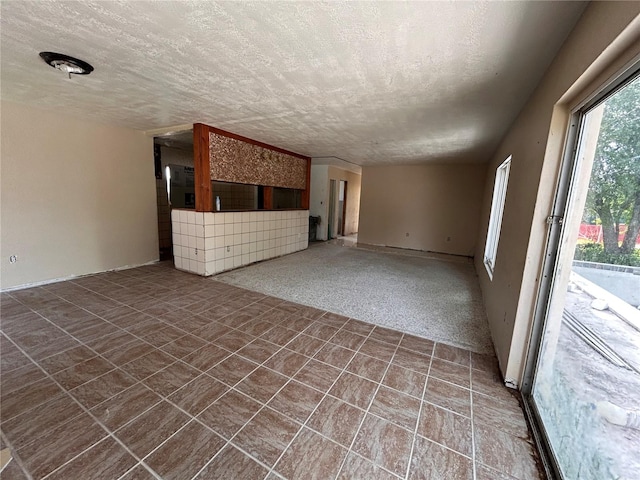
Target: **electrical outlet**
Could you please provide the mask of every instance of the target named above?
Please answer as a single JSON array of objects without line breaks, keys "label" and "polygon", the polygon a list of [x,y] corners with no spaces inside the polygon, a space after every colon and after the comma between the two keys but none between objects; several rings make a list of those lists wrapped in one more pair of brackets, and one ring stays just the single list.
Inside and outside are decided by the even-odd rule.
[{"label": "electrical outlet", "polygon": [[12,263],[12,264],[17,262],[17,255],[11,255],[9,258],[9,262]]}]

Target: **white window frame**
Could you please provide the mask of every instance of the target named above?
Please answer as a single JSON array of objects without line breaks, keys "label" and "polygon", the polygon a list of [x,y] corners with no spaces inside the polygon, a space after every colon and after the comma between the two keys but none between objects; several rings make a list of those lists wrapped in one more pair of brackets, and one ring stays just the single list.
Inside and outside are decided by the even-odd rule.
[{"label": "white window frame", "polygon": [[509,174],[512,156],[511,155],[497,168],[494,186],[489,224],[488,229],[484,255],[484,263],[490,279],[492,280],[496,261],[497,250],[499,241],[503,214],[506,197]]}]

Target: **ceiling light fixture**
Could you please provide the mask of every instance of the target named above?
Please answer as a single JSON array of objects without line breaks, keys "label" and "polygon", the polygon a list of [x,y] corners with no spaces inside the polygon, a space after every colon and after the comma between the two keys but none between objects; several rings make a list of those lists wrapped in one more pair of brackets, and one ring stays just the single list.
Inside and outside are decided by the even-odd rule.
[{"label": "ceiling light fixture", "polygon": [[87,62],[63,54],[52,52],[40,52],[40,56],[45,62],[51,66],[68,74],[69,78],[71,78],[71,74],[82,75],[88,75],[95,69]]}]

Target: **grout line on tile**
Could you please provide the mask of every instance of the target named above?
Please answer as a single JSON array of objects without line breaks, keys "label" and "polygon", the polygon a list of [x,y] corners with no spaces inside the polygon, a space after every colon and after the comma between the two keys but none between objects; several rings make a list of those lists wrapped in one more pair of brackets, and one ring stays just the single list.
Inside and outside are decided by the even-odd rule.
[{"label": "grout line on tile", "polygon": [[66,389],[36,362],[19,346],[11,339],[10,339],[15,346],[41,369],[45,375],[61,389],[65,395],[69,397],[74,402],[100,426],[105,431],[107,435],[79,453],[75,456],[52,471],[47,474],[47,476],[62,468],[77,458],[85,452],[102,441],[107,437],[110,437],[114,440],[128,452],[132,456],[139,461],[140,459],[101,422],[83,405],[71,395],[70,395]]},{"label": "grout line on tile", "polygon": [[[405,335],[403,332],[396,346],[393,354],[387,363],[386,367],[380,379],[377,383],[376,389],[370,399],[364,414],[356,430],[356,432],[347,450],[347,454],[341,464],[336,475],[336,479],[339,476],[344,466],[349,453],[353,450],[354,445],[358,437],[358,435],[366,419],[369,414],[370,408],[374,401],[391,364],[398,350],[400,344]],[[375,328],[366,336],[368,340]],[[372,461],[371,463],[376,463]],[[362,345],[364,345],[363,341]]]},{"label": "grout line on tile", "polygon": [[124,479],[127,475],[133,471],[139,466],[143,467],[146,471],[156,479],[159,480],[163,480],[156,472],[141,461],[140,461],[135,464],[128,470],[122,475],[116,479],[114,480],[120,480]]},{"label": "grout line on tile", "polygon": [[[264,403],[260,402],[259,400],[248,395],[241,391],[234,388],[241,383],[255,371],[262,367],[266,368],[271,371],[275,371],[270,369],[264,365],[267,362],[274,356],[283,350],[284,350],[286,345],[282,346],[269,357],[266,359],[244,377],[234,384],[231,389],[261,404],[262,405],[234,434],[227,442],[227,444],[230,444],[239,449],[241,449],[241,447],[232,442],[239,432],[243,429],[261,412],[266,408],[272,408],[266,405],[292,381],[293,377],[285,375],[279,372],[275,372],[289,379]],[[214,461],[217,456],[219,452],[218,451],[214,457],[213,457],[196,473],[193,478],[196,478],[202,471],[206,469],[209,464]],[[303,365],[298,371],[300,370],[310,362],[312,358],[308,357],[307,356],[307,361]],[[296,338],[302,333],[300,332],[287,343],[288,344]],[[258,462],[261,464],[267,466],[262,462]],[[271,471],[271,468],[267,468],[267,470]],[[295,421],[296,424],[301,422]],[[270,329],[263,333],[267,333]],[[254,458],[253,455],[249,457]],[[304,424],[300,427],[303,428]],[[201,422],[196,418],[197,421]],[[239,356],[241,358],[245,357]],[[225,395],[228,393],[227,391]]]},{"label": "grout line on tile", "polygon": [[[298,431],[294,436],[285,449],[281,453],[277,460],[274,463],[271,469],[270,468],[270,473],[277,473],[274,469],[285,453],[290,447],[295,440],[300,434],[304,428],[309,428],[315,432],[316,430],[309,427],[307,425],[309,421],[317,410],[320,405],[329,394],[328,392],[331,390],[338,380],[347,370],[346,370],[350,363],[353,359],[359,352],[362,346],[370,336],[373,331],[373,328],[369,333],[365,338],[366,338],[354,352],[350,359],[341,370],[332,383],[323,394],[323,396],[311,412],[307,417]],[[343,461],[344,462],[349,454],[350,448],[347,448],[347,452]],[[342,463],[336,474],[336,478],[338,476],[342,467]],[[305,364],[305,365],[311,361],[311,357]],[[357,436],[357,430],[353,440],[355,441],[355,436]],[[335,332],[332,338],[339,332]],[[330,342],[325,342],[325,345],[329,343]],[[328,438],[321,434],[324,438]],[[333,439],[332,442],[337,443]],[[374,397],[372,397],[371,402],[372,402]],[[331,366],[335,369],[337,367]],[[340,447],[344,448],[341,444]],[[320,350],[315,353],[317,354]],[[341,327],[339,331],[343,328]],[[386,375],[386,369],[385,372]]]},{"label": "grout line on tile", "polygon": [[471,430],[472,466],[472,470],[473,480],[477,479],[476,448],[476,437],[474,417],[473,386],[473,379],[472,368],[470,368],[470,410],[471,420],[470,418]]},{"label": "grout line on tile", "polygon": [[[232,440],[242,428],[245,428],[248,423],[260,412],[264,410],[268,403],[286,387],[293,380],[293,376],[297,374],[300,369],[291,375],[285,375],[282,373],[265,366],[265,363],[269,361],[276,354],[283,351],[288,345],[302,334],[308,335],[308,333],[304,333],[313,325],[317,323],[315,322],[321,323],[322,317],[314,319],[313,318],[305,317],[309,320],[309,324],[301,331],[297,331],[296,335],[289,340],[285,345],[281,345],[270,342],[272,345],[276,345],[278,348],[272,355],[259,364],[253,360],[245,357],[237,350],[229,353],[226,357],[220,360],[214,365],[209,368],[211,368],[234,355],[236,356],[257,364],[257,366],[241,379],[233,385],[231,385],[231,389],[255,401],[259,402],[261,406],[257,412],[239,428],[230,440],[226,441],[225,445],[219,450],[221,451],[228,445],[232,445],[250,458],[262,465],[267,469],[267,475],[272,474],[280,476],[274,469],[278,462],[291,445],[300,434],[300,433],[305,427],[315,431],[308,426],[308,422],[324,399],[328,397],[337,398],[329,394],[329,392],[337,380],[346,370],[350,363],[357,354],[361,353],[360,350],[364,342],[355,350],[350,349],[346,349],[353,353],[329,388],[323,394],[320,400],[312,411],[303,422],[300,422],[292,418],[285,414],[280,413],[287,418],[296,422],[296,424],[302,423],[302,425],[298,430],[288,445],[281,453],[279,457],[276,461],[270,468],[265,466],[264,464],[250,455],[241,448],[234,444],[232,444]],[[168,286],[171,282],[164,280],[163,275],[165,269],[163,266],[161,271],[158,266],[155,269],[152,273],[147,269],[143,272],[136,270],[124,273],[120,272],[116,273],[110,273],[108,277],[104,276],[100,277],[96,275],[96,282],[88,283],[86,281],[78,283],[71,281],[70,283],[76,287],[81,288],[93,294],[100,295],[100,297],[106,301],[113,302],[118,305],[103,312],[97,313],[64,298],[57,294],[58,288],[55,292],[43,287],[43,290],[54,295],[61,300],[69,304],[82,309],[98,317],[102,320],[118,328],[119,330],[131,335],[136,339],[149,343],[144,338],[134,334],[116,325],[102,317],[102,315],[117,308],[125,306],[135,311],[149,315],[166,325],[179,329],[179,330],[185,334],[178,338],[182,338],[187,335],[194,335],[194,330],[188,331],[182,328],[179,323],[172,323],[163,319],[159,316],[151,314],[137,308],[131,307],[126,301],[121,301],[116,298],[112,298],[109,293],[103,295],[99,291],[101,282],[108,282],[115,286],[113,288],[126,288],[136,283],[144,283],[141,290],[144,292],[139,295],[140,300],[149,300],[154,299],[161,301],[158,297],[145,293],[146,289],[156,288],[167,289],[167,293],[173,296],[177,303],[181,296],[185,296],[182,290],[193,286],[185,282],[179,281],[181,282],[172,289]],[[287,379],[283,386],[268,399],[264,403],[259,401],[251,396],[239,391],[235,387],[253,373],[260,367],[262,367],[278,374],[286,377]],[[234,287],[222,290],[221,289],[219,296],[216,292],[216,298],[220,298],[224,297],[228,300],[203,311],[195,315],[199,315],[209,310],[214,309],[220,306],[226,305],[234,310],[232,312],[219,319],[213,320],[207,320],[209,324],[213,323],[217,323],[222,325],[221,320],[229,316],[234,315],[241,310],[251,305],[258,304],[269,298],[277,298],[264,295],[255,296],[256,294],[247,289]],[[346,459],[350,452],[357,455],[352,449],[360,429],[365,418],[371,413],[370,410],[372,404],[392,363],[393,359],[396,355],[400,346],[400,341],[395,346],[394,352],[391,358],[388,361],[377,359],[386,362],[386,367],[382,376],[378,382],[375,390],[369,402],[367,407],[364,411],[363,419],[358,427],[355,431],[354,437],[340,466],[337,475],[339,475],[344,466]],[[414,430],[412,446],[407,469],[407,475],[408,475],[415,445],[415,441],[417,437],[417,431],[425,400],[424,399],[427,386],[430,378],[438,378],[431,375],[431,366],[435,352],[435,347],[436,343],[435,342],[431,349],[431,354],[429,362],[429,368],[422,391],[420,407],[416,421],[416,425]],[[202,301],[206,300],[206,298],[197,298],[200,297],[206,297],[208,289],[203,283],[201,288],[196,288],[189,293],[190,300],[194,300],[191,303],[183,305],[178,305],[168,302],[167,303],[179,311],[189,312],[189,306]],[[89,349],[96,354],[96,356],[108,361],[103,355],[96,352],[93,348],[89,347],[83,342],[78,340],[75,336],[70,334],[65,330],[47,319],[44,315],[30,307],[13,296],[9,295],[9,299],[10,297],[24,305],[32,311],[40,316],[70,337],[76,340],[79,344]],[[196,417],[200,412],[196,415],[192,415],[178,407],[170,401],[164,396],[158,394],[158,398],[163,400],[187,414],[189,419],[186,424],[181,427],[178,431],[180,431],[188,425],[194,420],[199,423],[202,424]],[[353,335],[359,334],[345,329],[346,321],[336,332],[327,339],[315,337],[313,337],[323,342],[323,346],[328,344],[335,345],[345,348],[341,345],[331,343],[331,341],[339,331],[346,331]],[[282,321],[272,323],[272,326],[266,331],[257,336],[253,334],[248,334],[253,338],[252,342],[259,338],[264,341],[269,341],[262,338],[268,331],[270,331],[277,326],[288,327],[282,325]],[[306,357],[306,360],[300,368],[307,366],[312,359],[323,364],[336,368],[335,366],[322,361],[316,358],[317,351],[310,356],[302,354]],[[197,379],[201,377],[203,373],[213,378],[208,372],[198,368],[199,373],[197,377],[191,380],[184,385],[172,392],[171,395],[187,386]],[[80,404],[82,411],[88,413],[94,421],[95,421],[106,431],[108,435],[114,437],[113,433],[100,422],[84,407]],[[284,302],[281,302],[276,305],[266,305],[270,308],[248,321],[254,321],[258,320],[269,312],[273,311],[277,306]],[[247,334],[242,328],[247,322],[236,325],[225,325],[231,330],[228,333],[235,331],[241,332]],[[155,349],[152,351],[161,351],[169,355],[175,359],[171,364],[172,365],[179,361],[185,363],[184,358],[179,358],[169,354],[162,349],[163,345],[160,348],[150,344]],[[472,432],[472,441],[474,450],[472,451],[474,458],[473,457],[474,478],[475,480],[475,467],[475,436]],[[210,341],[202,339],[206,342],[203,346],[214,345],[221,347],[217,343],[217,339]],[[142,381],[138,381],[138,382],[126,389],[113,395],[118,395],[139,384],[143,385],[147,388]],[[71,392],[62,387],[62,391],[68,395],[74,401],[78,403]],[[466,388],[446,380],[437,379],[451,385],[461,388]],[[152,451],[154,451],[175,435],[178,432],[173,432],[175,433],[159,445]],[[137,467],[139,465],[143,465],[147,468],[145,463],[139,459],[138,463],[132,467],[132,469]],[[332,442],[337,444],[335,441],[318,432],[317,433],[322,437]],[[161,371],[171,365],[166,365],[162,368],[155,371],[150,375],[153,375]],[[26,356],[37,365],[42,370],[43,370],[39,363],[33,360],[30,355]],[[52,376],[45,371],[44,373],[46,377],[51,379],[59,386],[59,384],[53,380]],[[123,366],[114,365],[114,369],[117,369],[127,374],[121,367]],[[245,304],[242,304],[244,297],[247,293],[254,294],[248,296]],[[374,330],[373,328],[366,336],[363,336],[365,340],[369,338]],[[370,379],[354,373],[349,372],[356,376],[370,381]],[[391,387],[386,387],[385,387],[397,392],[407,395],[405,392],[401,392]],[[207,408],[220,398],[218,398],[205,407],[203,410]],[[219,453],[218,451],[215,456],[207,462],[207,466]],[[126,424],[128,424],[133,421],[144,413],[143,412]],[[134,458],[139,458],[134,455],[123,445],[126,451],[132,454]],[[218,283],[228,287],[228,285],[213,279]],[[320,391],[307,384],[304,385],[315,390]],[[473,391],[473,387],[470,383],[469,392]],[[20,350],[21,352],[26,354],[23,349],[16,345]],[[473,418],[473,404],[471,410],[472,420]],[[63,350],[52,355],[62,354]],[[91,381],[99,377],[95,377],[88,380]],[[415,372],[413,369],[407,369],[408,371]],[[120,283],[111,280],[118,280],[123,283]],[[8,336],[6,338],[15,344]],[[411,395],[412,398],[419,398],[414,395]],[[408,349],[409,351],[416,352],[416,350]],[[103,437],[98,443],[102,442],[105,437]],[[293,313],[290,315],[300,315],[297,313]],[[444,358],[439,360],[447,362]],[[208,427],[205,425],[206,429],[213,430]],[[213,431],[216,435],[220,436],[217,432]],[[97,443],[92,445],[89,449],[96,445]],[[93,407],[94,408],[104,402],[101,402],[101,403]],[[400,369],[405,367],[398,366]],[[146,412],[153,406],[144,411]],[[103,401],[105,402],[110,399],[107,399]],[[158,478],[157,474],[153,475]],[[110,351],[116,350],[114,349],[108,350]],[[448,362],[452,364],[456,362]],[[446,407],[445,410],[450,411]],[[401,339],[404,338],[404,333]],[[75,346],[70,348],[68,349],[75,348]],[[424,353],[419,351],[418,351],[418,353]],[[122,445],[120,441],[117,442]],[[177,340],[176,338],[171,341]],[[383,470],[387,471],[384,467]],[[364,352],[362,355],[366,355]],[[196,476],[200,473],[199,471]],[[197,348],[194,352],[198,350]],[[114,370],[109,371],[113,372]]]},{"label": "grout line on tile", "polygon": [[426,391],[429,380],[431,376],[431,367],[435,353],[435,349],[436,343],[434,342],[430,358],[429,365],[426,376],[425,383],[423,387],[418,416],[413,434],[412,446],[410,451],[409,456],[407,467],[404,478],[408,479],[411,467],[416,442],[418,435],[418,431],[420,423],[421,418],[423,413],[423,408],[425,400]]}]

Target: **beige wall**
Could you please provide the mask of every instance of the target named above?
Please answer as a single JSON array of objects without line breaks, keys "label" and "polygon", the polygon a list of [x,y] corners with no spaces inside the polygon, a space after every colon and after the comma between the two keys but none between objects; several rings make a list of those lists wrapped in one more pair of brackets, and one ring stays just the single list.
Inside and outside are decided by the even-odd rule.
[{"label": "beige wall", "polygon": [[388,246],[469,256],[474,255],[486,168],[484,164],[454,164],[450,165],[435,165],[380,167],[363,167],[359,243]]},{"label": "beige wall", "polygon": [[[158,235],[152,139],[137,131],[101,125],[67,117],[62,113],[52,113],[3,101],[1,123],[1,248],[0,271],[2,289],[145,263],[158,259]],[[9,255],[17,255],[18,261],[13,264],[9,263]]]},{"label": "beige wall", "polygon": [[[520,384],[530,334],[546,234],[546,217],[550,211],[571,107],[604,84],[606,78],[594,79],[616,63],[618,68],[640,52],[639,32],[637,16],[640,12],[640,2],[596,2],[589,5],[530,99],[507,133],[490,164],[485,186],[484,199],[475,259],[495,348],[507,383],[514,385]],[[489,279],[482,261],[495,172],[496,167],[509,155],[513,155],[502,226],[493,279]],[[635,19],[636,24],[617,39],[618,35]],[[624,59],[620,58],[621,52],[629,48],[636,51],[627,51]],[[577,95],[590,82],[587,91]]]}]

